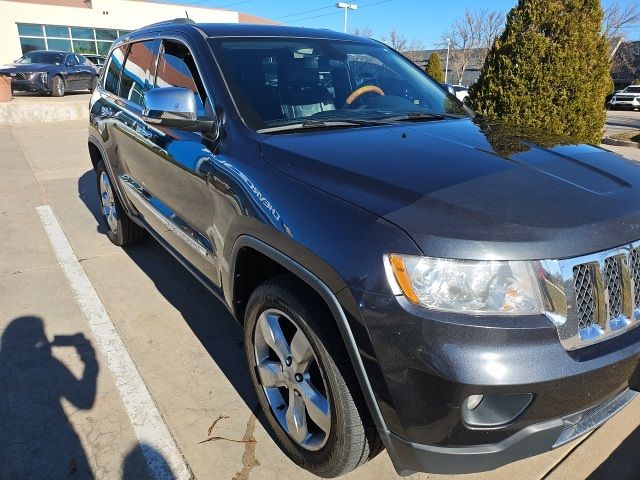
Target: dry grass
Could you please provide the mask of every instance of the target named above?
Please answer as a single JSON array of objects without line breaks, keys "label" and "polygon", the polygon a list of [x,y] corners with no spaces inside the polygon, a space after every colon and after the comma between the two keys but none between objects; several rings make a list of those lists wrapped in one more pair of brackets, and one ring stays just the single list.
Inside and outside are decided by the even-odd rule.
[{"label": "dry grass", "polygon": [[640,144],[640,130],[630,130],[632,131],[628,131],[611,135],[611,138],[618,140],[637,142],[639,142]]}]

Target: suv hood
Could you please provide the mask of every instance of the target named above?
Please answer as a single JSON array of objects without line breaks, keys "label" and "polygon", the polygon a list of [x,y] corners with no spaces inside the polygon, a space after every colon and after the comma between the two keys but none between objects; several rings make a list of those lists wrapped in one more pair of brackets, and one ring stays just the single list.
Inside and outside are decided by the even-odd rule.
[{"label": "suv hood", "polygon": [[572,257],[625,244],[640,238],[640,164],[596,147],[572,144],[563,139],[482,120],[452,120],[277,135],[270,136],[260,144],[266,162],[281,172],[369,211],[394,223],[408,233],[426,255],[451,258],[484,259],[548,259]]}]

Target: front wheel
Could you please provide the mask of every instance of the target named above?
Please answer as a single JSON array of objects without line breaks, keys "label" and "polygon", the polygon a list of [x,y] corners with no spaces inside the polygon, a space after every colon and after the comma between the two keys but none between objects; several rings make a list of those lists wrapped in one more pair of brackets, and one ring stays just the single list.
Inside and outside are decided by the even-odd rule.
[{"label": "front wheel", "polygon": [[57,75],[53,78],[52,85],[52,90],[51,95],[55,97],[63,97],[65,93],[65,86],[64,81],[62,77],[58,75]]},{"label": "front wheel", "polygon": [[280,447],[294,462],[318,476],[331,478],[346,474],[361,465],[381,451],[382,445],[365,403],[352,367],[334,321],[312,291],[292,276],[283,276],[263,283],[252,294],[247,306],[244,325],[244,341],[251,379],[268,422]]}]

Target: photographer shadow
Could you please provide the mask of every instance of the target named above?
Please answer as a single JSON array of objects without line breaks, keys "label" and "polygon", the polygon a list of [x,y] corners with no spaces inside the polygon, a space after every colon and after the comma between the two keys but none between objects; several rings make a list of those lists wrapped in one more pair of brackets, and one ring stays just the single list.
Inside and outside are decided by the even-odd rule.
[{"label": "photographer shadow", "polygon": [[[50,343],[45,333],[43,319],[33,316],[24,316],[12,320],[3,333],[0,342],[0,478],[59,478],[92,479],[93,475],[80,440],[62,407],[60,399],[64,398],[76,408],[84,410],[92,408],[95,399],[98,368],[95,353],[90,341],[81,334],[55,337]],[[75,348],[84,366],[82,377],[78,380],[64,364],[52,355],[52,346],[71,346]]]}]

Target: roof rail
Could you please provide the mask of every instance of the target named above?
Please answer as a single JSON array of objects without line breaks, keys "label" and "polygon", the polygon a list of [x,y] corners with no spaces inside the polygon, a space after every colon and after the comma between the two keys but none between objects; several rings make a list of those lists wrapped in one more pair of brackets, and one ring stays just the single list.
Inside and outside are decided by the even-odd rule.
[{"label": "roof rail", "polygon": [[195,24],[196,22],[189,18],[177,18],[169,20],[153,23],[140,28],[145,28],[161,26],[167,25],[178,24]]}]

